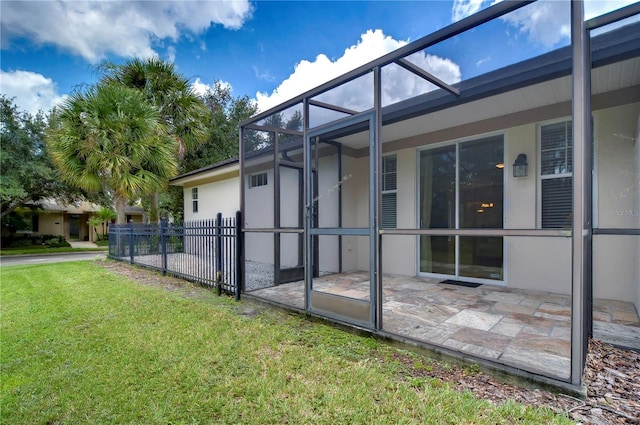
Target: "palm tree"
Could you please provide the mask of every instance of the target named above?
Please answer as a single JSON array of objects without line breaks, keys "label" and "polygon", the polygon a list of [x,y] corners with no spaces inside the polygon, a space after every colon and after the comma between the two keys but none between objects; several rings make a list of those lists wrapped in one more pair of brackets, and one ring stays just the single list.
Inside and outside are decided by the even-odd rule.
[{"label": "palm tree", "polygon": [[[157,107],[161,121],[165,124],[166,134],[175,139],[175,155],[181,160],[187,150],[192,150],[197,148],[205,142],[207,133],[207,109],[202,100],[193,90],[188,80],[176,71],[174,65],[157,58],[150,58],[145,60],[134,58],[118,66],[108,64],[102,68],[106,71],[101,81],[108,83],[114,83],[140,91],[148,101]],[[157,190],[150,192],[150,221],[154,222],[158,220]]]},{"label": "palm tree", "polygon": [[96,238],[96,240],[100,240],[99,237],[97,230],[97,226],[104,223],[103,222],[99,217],[95,216],[92,216],[88,219],[87,224],[91,227],[89,228],[93,228]]},{"label": "palm tree", "polygon": [[96,213],[97,217],[101,220],[102,224],[102,237],[104,240],[105,234],[105,224],[108,231],[110,221],[117,218],[117,213],[110,208],[101,207],[99,211]]},{"label": "palm tree", "polygon": [[52,115],[47,137],[54,162],[62,172],[63,178],[72,184],[90,191],[108,190],[115,200],[118,223],[125,223],[125,207],[127,200],[160,188],[177,170],[177,160],[174,153],[177,149],[175,139],[168,136],[156,108],[148,102],[140,92],[120,85],[100,84],[83,93],[73,93]]}]

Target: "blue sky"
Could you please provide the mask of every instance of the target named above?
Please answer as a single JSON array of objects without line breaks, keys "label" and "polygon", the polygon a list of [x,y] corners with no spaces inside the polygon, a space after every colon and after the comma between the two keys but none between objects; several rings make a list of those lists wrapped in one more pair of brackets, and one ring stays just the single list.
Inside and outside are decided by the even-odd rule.
[{"label": "blue sky", "polygon": [[[392,1],[188,1],[182,2],[160,1],[125,2],[117,1],[21,1],[1,0],[0,5],[1,35],[1,58],[0,92],[15,98],[19,107],[33,113],[39,109],[48,110],[73,90],[96,81],[95,66],[103,60],[121,62],[132,56],[146,57],[155,55],[175,63],[177,70],[190,79],[197,90],[204,90],[219,79],[230,85],[234,95],[254,98],[263,110],[490,5],[494,0]],[[542,1],[447,43],[419,53],[411,59],[442,79],[452,83],[566,44],[569,40],[568,4],[556,1]],[[389,87],[387,95],[390,101],[426,90],[402,75],[399,70],[389,69],[388,75],[404,83]],[[629,0],[588,1],[587,16],[594,16],[634,2]]]}]

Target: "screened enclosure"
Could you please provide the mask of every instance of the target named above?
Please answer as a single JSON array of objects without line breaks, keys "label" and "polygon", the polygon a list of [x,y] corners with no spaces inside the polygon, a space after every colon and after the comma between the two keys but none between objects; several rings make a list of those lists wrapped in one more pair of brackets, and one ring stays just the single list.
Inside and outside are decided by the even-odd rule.
[{"label": "screened enclosure", "polygon": [[536,378],[580,386],[589,336],[640,349],[640,176],[640,5],[634,5],[586,20],[582,2],[554,2],[572,36],[565,44],[525,57],[527,37],[513,39],[504,34],[504,48],[519,52],[513,64],[500,61],[483,72],[463,69],[459,74],[442,76],[434,61],[454,47],[482,60],[477,40],[494,35],[515,14],[532,13],[545,2],[502,2],[454,23],[242,123],[240,147],[241,208],[243,212],[245,293],[295,309],[456,355],[473,356],[492,365]]}]

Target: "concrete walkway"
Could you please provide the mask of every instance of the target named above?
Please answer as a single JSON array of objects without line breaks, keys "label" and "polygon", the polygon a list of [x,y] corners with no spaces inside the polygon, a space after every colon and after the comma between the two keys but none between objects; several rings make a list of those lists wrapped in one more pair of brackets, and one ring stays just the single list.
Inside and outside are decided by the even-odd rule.
[{"label": "concrete walkway", "polygon": [[68,241],[72,248],[99,248],[97,245],[92,242],[84,241]]}]

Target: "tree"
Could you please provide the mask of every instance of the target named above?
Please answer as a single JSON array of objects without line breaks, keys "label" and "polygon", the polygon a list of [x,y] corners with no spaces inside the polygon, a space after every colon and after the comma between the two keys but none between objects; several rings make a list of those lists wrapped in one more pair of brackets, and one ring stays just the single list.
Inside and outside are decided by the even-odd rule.
[{"label": "tree", "polygon": [[[187,150],[195,149],[205,141],[206,135],[206,129],[207,111],[202,101],[194,91],[188,80],[176,71],[174,65],[157,58],[144,59],[134,58],[121,65],[105,64],[102,68],[104,72],[102,83],[117,84],[137,90],[152,104],[156,106],[167,135],[175,139],[175,154],[180,160]],[[154,222],[158,220],[158,193],[155,189],[150,195],[150,209],[149,213],[150,221]],[[162,187],[166,189],[166,184]]]},{"label": "tree", "polygon": [[101,219],[97,216],[93,216],[88,219],[87,224],[94,230],[96,237],[97,240],[99,237],[97,230],[97,226],[98,226],[103,223]]},{"label": "tree", "polygon": [[118,223],[126,223],[125,208],[127,200],[158,189],[177,171],[177,160],[174,153],[177,149],[175,138],[169,137],[156,107],[150,104],[141,92],[120,85],[103,83],[90,88],[86,93],[75,92],[65,101],[60,109],[53,112],[47,134],[47,140],[54,161],[61,171],[63,179],[72,184],[90,191],[105,189],[111,193],[115,201]]},{"label": "tree", "polygon": [[239,123],[253,116],[257,111],[257,105],[247,96],[233,98],[230,86],[216,80],[212,89],[207,91],[202,98],[208,112],[207,125],[207,135],[205,143],[195,149],[188,150],[181,164],[180,172],[183,173],[238,156]]},{"label": "tree", "polygon": [[109,229],[108,228],[110,221],[117,218],[117,213],[110,208],[101,207],[99,211],[95,215],[100,219],[102,227],[102,237],[104,240],[105,234],[105,228]]},{"label": "tree", "polygon": [[[233,97],[230,86],[216,80],[212,89],[208,91],[201,97],[208,112],[206,120],[207,126],[207,135],[205,143],[193,149],[187,149],[185,155],[180,161],[179,173],[184,173],[238,156],[239,123],[253,116],[257,110],[256,104],[247,96]],[[172,186],[160,198],[160,209],[177,219],[183,217],[184,212],[183,197],[183,188]]]},{"label": "tree", "polygon": [[44,141],[44,132],[47,125],[43,112],[33,116],[27,113],[19,111],[10,98],[0,95],[0,167],[1,175],[0,182],[1,216],[3,220],[17,208],[35,204],[46,198],[54,198],[65,203],[70,203],[78,200],[99,201],[104,198],[100,193],[87,193],[65,183],[50,158],[47,145]]}]

